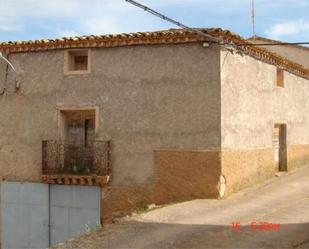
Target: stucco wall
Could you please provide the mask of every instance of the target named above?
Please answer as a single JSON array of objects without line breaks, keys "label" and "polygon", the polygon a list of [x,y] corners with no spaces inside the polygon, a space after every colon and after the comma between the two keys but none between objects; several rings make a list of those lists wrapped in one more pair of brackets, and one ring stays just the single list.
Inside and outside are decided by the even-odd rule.
[{"label": "stucco wall", "polygon": [[308,156],[309,133],[307,131],[309,124],[309,81],[284,71],[284,78],[285,88],[276,87],[276,67],[256,60],[248,56],[237,54],[232,54],[226,51],[221,51],[221,108],[222,116],[221,120],[222,130],[222,162],[223,174],[226,178],[227,182],[228,192],[232,192],[268,177],[278,171],[278,166],[274,161],[273,134],[273,128],[276,123],[287,123],[288,169],[293,168],[295,164],[300,165],[297,161],[305,163]]},{"label": "stucco wall", "polygon": [[[58,107],[99,107],[99,123],[97,139],[112,139],[112,161],[113,174],[112,185],[126,185],[145,184],[154,174],[154,149],[203,149],[220,147],[220,80],[219,67],[220,56],[218,47],[203,48],[202,44],[181,44],[179,45],[149,46],[140,46],[117,48],[91,49],[91,73],[83,75],[63,75],[64,51],[55,51],[11,54],[10,59],[16,68],[18,75],[9,72],[7,93],[0,96],[0,173],[5,179],[40,181],[41,171],[41,141],[58,139]],[[19,79],[21,84],[20,90],[14,94],[15,77]]]}]

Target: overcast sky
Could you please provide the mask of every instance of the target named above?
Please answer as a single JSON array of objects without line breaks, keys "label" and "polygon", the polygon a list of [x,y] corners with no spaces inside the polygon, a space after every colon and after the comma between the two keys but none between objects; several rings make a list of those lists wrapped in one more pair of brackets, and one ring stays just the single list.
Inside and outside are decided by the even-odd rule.
[{"label": "overcast sky", "polygon": [[[131,5],[123,0],[0,0],[0,41],[51,38],[69,36],[126,32],[159,30],[176,27]],[[245,37],[252,36],[251,15],[251,0],[137,0],[187,25],[194,27],[221,27],[235,32]],[[309,41],[309,0],[256,0],[257,34],[261,36],[288,41]]]}]

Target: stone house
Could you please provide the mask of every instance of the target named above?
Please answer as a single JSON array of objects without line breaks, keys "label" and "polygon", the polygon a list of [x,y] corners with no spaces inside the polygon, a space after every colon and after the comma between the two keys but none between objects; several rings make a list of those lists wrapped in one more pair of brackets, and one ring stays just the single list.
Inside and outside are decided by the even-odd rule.
[{"label": "stone house", "polygon": [[195,198],[223,198],[241,189],[273,176],[277,171],[288,171],[309,162],[309,134],[307,130],[309,123],[309,69],[284,57],[257,46],[235,34],[219,29],[203,29],[202,31],[222,40],[221,44],[209,42],[207,38],[182,30],[173,29],[165,31],[43,40],[0,43],[0,49],[17,69],[15,73],[4,62],[0,61],[0,173],[3,181],[38,182],[67,185],[102,185],[102,218],[109,221],[113,212],[128,212],[152,203],[161,204]]}]

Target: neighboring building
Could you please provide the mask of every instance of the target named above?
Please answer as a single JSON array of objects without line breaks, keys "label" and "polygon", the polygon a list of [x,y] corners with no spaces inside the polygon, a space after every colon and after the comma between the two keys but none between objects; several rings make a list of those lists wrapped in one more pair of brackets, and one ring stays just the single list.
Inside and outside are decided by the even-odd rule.
[{"label": "neighboring building", "polygon": [[207,43],[207,38],[182,30],[169,30],[155,32],[69,38],[23,42],[0,43],[0,48],[16,68],[16,74],[0,61],[0,133],[1,177],[7,181],[42,182],[56,184],[103,185],[103,205],[102,214],[107,221],[114,212],[125,212],[153,203],[159,204],[195,198],[220,198],[273,176],[276,172],[290,170],[309,162],[309,70],[299,64],[290,61],[259,47],[247,46],[246,40],[230,32],[219,29],[203,29],[203,31],[222,40],[224,44]]},{"label": "neighboring building", "polygon": [[301,64],[307,68],[309,68],[309,47],[302,46],[298,45],[288,45],[285,43],[281,41],[274,40],[262,37],[256,36],[256,37],[248,39],[251,42],[255,44],[278,44],[276,45],[259,46],[265,48],[270,51],[275,53],[288,59],[292,61],[297,62]]}]

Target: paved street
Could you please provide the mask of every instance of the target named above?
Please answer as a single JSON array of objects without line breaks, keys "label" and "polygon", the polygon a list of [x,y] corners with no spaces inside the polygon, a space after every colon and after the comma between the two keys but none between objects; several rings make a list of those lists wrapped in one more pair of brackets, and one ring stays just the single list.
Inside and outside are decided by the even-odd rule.
[{"label": "paved street", "polygon": [[73,241],[59,248],[299,248],[309,248],[309,167],[307,166],[296,171],[268,181],[262,184],[233,195],[224,200],[198,200],[172,205],[136,216],[128,221],[106,227],[102,230]]}]

